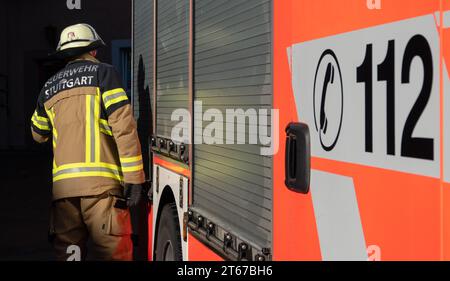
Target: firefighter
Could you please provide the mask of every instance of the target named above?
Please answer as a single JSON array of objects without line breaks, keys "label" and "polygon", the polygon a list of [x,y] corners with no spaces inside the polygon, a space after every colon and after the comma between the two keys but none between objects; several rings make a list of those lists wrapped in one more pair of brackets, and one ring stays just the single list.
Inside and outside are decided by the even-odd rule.
[{"label": "firefighter", "polygon": [[112,66],[96,60],[97,49],[105,44],[93,28],[87,24],[77,24],[65,28],[62,32],[55,56],[68,62],[65,67],[46,82],[38,98],[37,107],[31,119],[32,134],[35,141],[42,143],[48,141],[53,142],[53,197],[51,210],[50,235],[58,260],[84,260],[87,254],[86,243],[89,237],[92,243],[92,257],[97,260],[132,260],[131,224],[129,208],[137,205],[142,196],[142,185],[145,179],[140,145],[131,106],[118,74]]}]

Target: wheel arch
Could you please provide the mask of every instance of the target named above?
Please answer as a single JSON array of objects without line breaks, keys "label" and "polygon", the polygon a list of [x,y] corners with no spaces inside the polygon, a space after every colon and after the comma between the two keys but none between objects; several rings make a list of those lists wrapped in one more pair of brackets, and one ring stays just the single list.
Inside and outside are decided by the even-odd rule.
[{"label": "wheel arch", "polygon": [[[160,223],[161,214],[164,206],[171,203],[176,203],[176,200],[171,187],[168,185],[166,185],[163,190],[159,201],[157,214],[156,219],[154,236],[154,241],[157,241],[158,237],[158,231]],[[152,252],[153,260],[155,260],[156,245],[154,245],[153,254]],[[179,219],[177,213],[177,220]]]}]

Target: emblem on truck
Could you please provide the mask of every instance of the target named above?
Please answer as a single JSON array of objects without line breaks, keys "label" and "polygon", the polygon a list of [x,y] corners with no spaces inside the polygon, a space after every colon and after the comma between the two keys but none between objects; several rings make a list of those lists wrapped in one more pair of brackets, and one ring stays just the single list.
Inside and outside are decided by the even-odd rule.
[{"label": "emblem on truck", "polygon": [[328,49],[322,53],[317,66],[314,81],[313,98],[314,120],[316,130],[319,134],[319,137],[322,148],[326,151],[331,151],[335,146],[339,138],[342,124],[343,112],[343,104],[344,100],[343,91],[343,87],[341,71],[336,55],[332,50]]}]

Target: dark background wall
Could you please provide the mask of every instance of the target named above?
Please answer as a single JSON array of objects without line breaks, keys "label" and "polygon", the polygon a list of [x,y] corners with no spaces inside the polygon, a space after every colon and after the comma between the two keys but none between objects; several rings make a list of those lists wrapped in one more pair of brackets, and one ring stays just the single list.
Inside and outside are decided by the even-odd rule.
[{"label": "dark background wall", "polygon": [[[1,129],[0,140],[0,148],[22,148],[31,145],[29,129],[29,120],[35,105],[35,101],[41,86],[48,76],[55,71],[56,66],[45,61],[46,55],[54,50],[58,41],[60,31],[65,27],[72,24],[83,22],[91,24],[110,47],[113,40],[131,39],[131,0],[110,1],[106,0],[81,0],[81,10],[68,10],[66,0],[23,0],[7,1],[1,0],[0,5],[0,75],[6,75],[8,82],[8,99],[9,115],[5,116],[6,108],[2,107],[0,115],[0,128],[7,128],[6,133]],[[111,48],[106,48],[99,55],[100,60],[111,63]]]},{"label": "dark background wall", "polygon": [[44,260],[53,258],[51,247],[47,240],[48,214],[51,197],[51,149],[49,145],[37,145],[32,142],[30,130],[30,118],[33,112],[40,89],[47,78],[56,72],[61,65],[47,60],[47,55],[54,51],[58,41],[60,30],[69,25],[82,22],[90,24],[96,29],[108,46],[99,53],[99,60],[112,63],[112,43],[116,40],[129,40],[131,36],[131,0],[112,1],[108,0],[81,0],[81,10],[68,10],[66,0],[0,0],[0,166],[0,260]]}]

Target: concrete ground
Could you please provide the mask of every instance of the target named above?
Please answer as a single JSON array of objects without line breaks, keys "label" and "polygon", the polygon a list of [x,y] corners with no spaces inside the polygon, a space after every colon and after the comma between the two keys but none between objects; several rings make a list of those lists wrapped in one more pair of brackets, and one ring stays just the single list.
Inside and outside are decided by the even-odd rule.
[{"label": "concrete ground", "polygon": [[51,199],[51,152],[45,147],[35,151],[0,151],[1,166],[0,193],[0,260],[53,260],[53,254],[51,246],[48,242],[47,233],[48,228],[49,210]]}]

